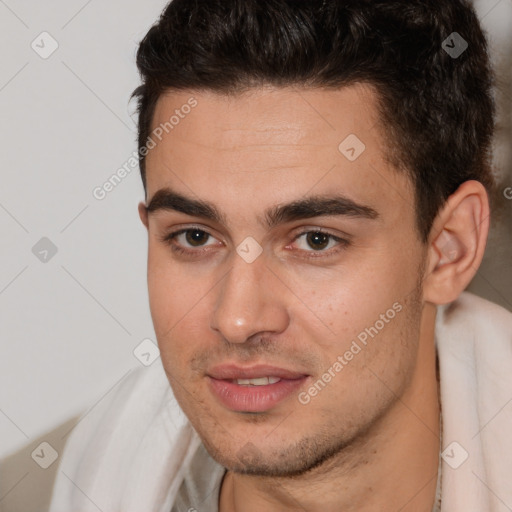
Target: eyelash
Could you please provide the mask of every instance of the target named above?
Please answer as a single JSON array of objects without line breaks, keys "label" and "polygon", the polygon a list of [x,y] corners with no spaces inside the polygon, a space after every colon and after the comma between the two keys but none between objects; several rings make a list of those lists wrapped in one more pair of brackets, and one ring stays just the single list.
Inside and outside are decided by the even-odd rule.
[{"label": "eyelash", "polygon": [[[305,230],[297,234],[291,242],[294,242],[303,236],[312,233],[319,233],[327,236],[338,243],[337,247],[327,250],[313,251],[308,251],[298,250],[302,252],[311,253],[305,258],[311,258],[328,257],[338,253],[350,245],[350,241],[347,239],[341,238],[321,228]],[[198,256],[202,253],[208,252],[210,249],[193,249],[195,250],[185,249],[177,244],[173,241],[180,235],[189,232],[198,231],[212,237],[208,232],[198,227],[189,227],[168,234],[161,237],[159,237],[160,241],[170,246],[171,250],[178,254],[188,256]]]}]

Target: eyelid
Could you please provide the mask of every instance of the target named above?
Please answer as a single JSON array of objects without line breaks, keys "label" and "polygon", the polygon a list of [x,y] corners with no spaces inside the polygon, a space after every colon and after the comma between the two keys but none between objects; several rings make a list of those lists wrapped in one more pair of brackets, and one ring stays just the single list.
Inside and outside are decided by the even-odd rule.
[{"label": "eyelid", "polygon": [[310,226],[303,226],[299,228],[296,234],[292,235],[294,240],[300,236],[309,233],[313,232],[317,233],[317,232],[325,234],[330,236],[334,238],[346,240],[348,242],[352,241],[353,236],[345,232],[319,226],[312,225]]},{"label": "eyelid", "polygon": [[[348,234],[338,235],[340,234],[335,234],[328,229],[324,228],[310,226],[312,227],[301,228],[301,231],[294,235],[291,243],[294,243],[298,239],[303,236],[310,233],[322,233],[338,243],[334,246],[327,250],[320,250],[316,251],[313,249],[309,250],[299,249],[298,252],[302,252],[308,254],[307,258],[316,258],[333,256],[350,245],[352,237]],[[286,247],[287,249],[290,245],[289,243]]]},{"label": "eyelid", "polygon": [[[182,234],[191,231],[199,231],[205,233],[208,237],[213,238],[219,241],[218,237],[212,234],[208,228],[202,227],[198,225],[189,225],[187,226],[179,227],[175,227],[169,232],[162,235],[158,237],[162,242],[170,242],[175,239]],[[200,247],[195,249],[195,253],[202,248]]]}]

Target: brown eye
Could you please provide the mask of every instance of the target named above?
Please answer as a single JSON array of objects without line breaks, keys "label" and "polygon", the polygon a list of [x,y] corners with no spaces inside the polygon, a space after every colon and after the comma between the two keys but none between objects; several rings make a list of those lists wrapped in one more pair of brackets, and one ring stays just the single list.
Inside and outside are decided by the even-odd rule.
[{"label": "brown eye", "polygon": [[339,246],[345,246],[348,242],[330,233],[319,230],[310,230],[308,231],[304,231],[295,238],[295,242],[298,248],[304,252],[315,253],[330,253],[332,248],[333,249]]},{"label": "brown eye", "polygon": [[198,230],[187,230],[185,239],[187,243],[194,247],[198,247],[202,246],[206,242],[207,242],[210,235],[204,231]]},{"label": "brown eye", "polygon": [[322,250],[326,248],[329,244],[331,236],[325,233],[321,232],[308,232],[306,239],[309,246],[315,250]]},{"label": "brown eye", "polygon": [[180,254],[196,255],[200,252],[210,249],[215,245],[216,239],[210,234],[204,230],[192,227],[173,232],[160,238],[162,242],[170,246],[173,251]]},{"label": "brown eye", "polygon": [[343,238],[320,228],[311,229],[305,230],[294,237],[293,244],[299,255],[304,258],[314,258],[319,262],[318,258],[330,258],[337,255],[349,247],[351,244],[350,238]]}]

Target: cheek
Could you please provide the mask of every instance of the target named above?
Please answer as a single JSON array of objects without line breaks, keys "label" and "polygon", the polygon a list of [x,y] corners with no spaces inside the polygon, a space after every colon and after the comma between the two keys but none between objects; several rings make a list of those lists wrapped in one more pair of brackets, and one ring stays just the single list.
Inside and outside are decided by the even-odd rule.
[{"label": "cheek", "polygon": [[201,293],[201,281],[183,271],[183,267],[174,262],[170,253],[171,249],[164,246],[160,247],[156,242],[152,242],[148,254],[148,289],[151,312],[155,326],[158,332],[167,332],[183,317],[193,308],[194,302]]},{"label": "cheek", "polygon": [[[344,377],[334,379],[342,388],[346,382],[351,382],[363,394],[382,385],[370,370],[379,375],[394,388],[399,388],[404,377],[399,368],[410,368],[414,361],[418,334],[420,306],[416,299],[418,291],[418,255],[400,255],[390,250],[387,254],[382,251],[357,262],[349,262],[330,273],[316,271],[315,275],[308,275],[308,271],[290,278],[295,293],[307,307],[293,312],[298,334],[307,332],[311,342],[321,356],[325,372],[335,364],[340,355],[343,359],[343,371],[333,373]],[[337,392],[346,393],[342,389]]]},{"label": "cheek", "polygon": [[338,268],[329,270],[303,269],[299,272],[286,271],[287,275],[285,280],[288,287],[298,299],[299,307],[295,313],[295,320],[307,326],[312,322],[321,329],[317,332],[321,337],[325,336],[329,339],[350,339],[380,320],[380,316],[391,310],[388,316],[394,317],[393,304],[402,302],[416,288],[417,276],[415,271],[407,270],[391,261],[381,258],[362,261],[357,264],[346,263]]},{"label": "cheek", "polygon": [[150,309],[153,323],[163,363],[167,371],[174,367],[178,372],[184,370],[183,363],[192,357],[194,348],[197,352],[197,344],[200,340],[205,339],[205,327],[209,326],[209,321],[206,315],[207,305],[211,297],[213,284],[206,276],[202,276],[197,273],[185,271],[184,267],[173,262],[167,248],[150,247],[148,258],[148,288]]},{"label": "cheek", "polygon": [[[371,314],[371,321],[353,314],[354,325],[347,329],[348,334],[341,334],[336,342],[328,346],[324,345],[321,350],[328,355],[323,375],[318,375],[313,385],[316,389],[305,390],[311,396],[318,395],[310,400],[315,410],[320,411],[336,425],[343,425],[347,428],[367,423],[382,412],[398,397],[402,396],[414,373],[417,358],[419,335],[419,324],[418,307],[407,300],[386,315],[387,309],[376,308],[379,314]],[[379,318],[382,313],[387,322]]]}]

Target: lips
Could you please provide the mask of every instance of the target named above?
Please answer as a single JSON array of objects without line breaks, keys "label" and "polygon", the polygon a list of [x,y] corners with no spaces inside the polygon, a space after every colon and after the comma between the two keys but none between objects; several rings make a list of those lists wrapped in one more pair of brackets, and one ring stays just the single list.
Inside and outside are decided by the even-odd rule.
[{"label": "lips", "polygon": [[275,377],[281,380],[293,380],[302,378],[306,376],[306,374],[273,366],[265,365],[260,365],[249,367],[242,367],[228,364],[215,367],[208,372],[208,375],[212,378],[219,380],[229,380],[233,381],[239,379],[257,379],[265,377]]},{"label": "lips", "polygon": [[298,391],[306,382],[308,375],[278,367],[265,365],[261,365],[249,367],[242,367],[234,365],[221,365],[210,370],[207,375],[209,388],[218,401],[227,409],[237,412],[249,412],[256,413],[269,411]]}]

